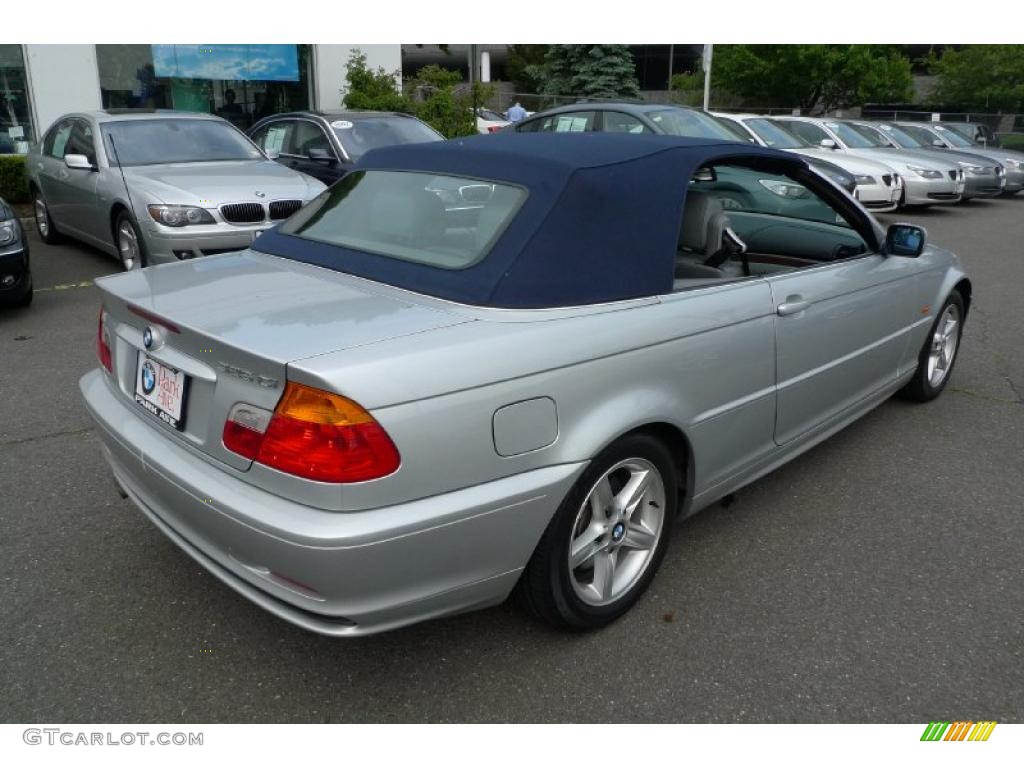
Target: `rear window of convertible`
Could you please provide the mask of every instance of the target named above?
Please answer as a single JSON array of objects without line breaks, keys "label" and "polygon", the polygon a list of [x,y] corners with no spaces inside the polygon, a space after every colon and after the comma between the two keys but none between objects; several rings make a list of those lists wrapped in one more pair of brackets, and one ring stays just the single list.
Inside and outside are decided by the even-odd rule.
[{"label": "rear window of convertible", "polygon": [[369,170],[350,173],[285,223],[280,231],[296,237],[446,269],[464,269],[483,259],[524,201],[528,192],[521,187],[461,177],[416,172]]}]

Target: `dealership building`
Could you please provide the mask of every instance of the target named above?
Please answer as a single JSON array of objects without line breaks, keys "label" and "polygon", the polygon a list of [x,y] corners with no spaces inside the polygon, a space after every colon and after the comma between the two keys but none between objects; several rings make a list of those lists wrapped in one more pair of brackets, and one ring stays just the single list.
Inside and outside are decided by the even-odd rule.
[{"label": "dealership building", "polygon": [[22,154],[61,115],[68,112],[121,108],[175,109],[208,112],[222,116],[244,129],[267,114],[304,109],[329,109],[340,107],[345,82],[346,64],[354,47],[365,53],[369,67],[400,72],[402,65],[401,45],[296,44],[292,45],[158,45],[4,44],[0,46],[0,154]]}]

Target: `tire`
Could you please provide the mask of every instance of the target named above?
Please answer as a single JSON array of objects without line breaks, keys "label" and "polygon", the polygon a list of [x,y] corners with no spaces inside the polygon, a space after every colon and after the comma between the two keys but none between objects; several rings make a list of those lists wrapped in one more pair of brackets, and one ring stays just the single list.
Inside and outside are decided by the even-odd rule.
[{"label": "tire", "polygon": [[[947,299],[937,317],[919,354],[917,369],[913,377],[899,393],[906,398],[919,402],[926,402],[938,397],[947,385],[953,370],[959,350],[965,316],[965,308],[963,299],[959,292],[953,291]],[[956,324],[950,327],[950,321]]]},{"label": "tire", "polygon": [[116,217],[113,231],[114,243],[124,271],[132,271],[146,266],[148,261],[144,242],[132,217],[126,210],[121,210]]},{"label": "tire", "polygon": [[34,215],[37,232],[44,243],[51,244],[57,244],[63,241],[63,237],[57,229],[49,213],[48,207],[40,190],[34,190],[33,195],[33,203]]},{"label": "tire", "polygon": [[[652,580],[664,556],[678,510],[678,473],[672,454],[664,444],[648,434],[636,433],[625,436],[598,455],[571,489],[550,522],[525,569],[517,587],[519,601],[544,622],[561,629],[577,631],[597,629],[614,621],[633,605]],[[573,542],[577,548],[577,567],[569,566]],[[630,483],[636,491],[630,494]]]}]

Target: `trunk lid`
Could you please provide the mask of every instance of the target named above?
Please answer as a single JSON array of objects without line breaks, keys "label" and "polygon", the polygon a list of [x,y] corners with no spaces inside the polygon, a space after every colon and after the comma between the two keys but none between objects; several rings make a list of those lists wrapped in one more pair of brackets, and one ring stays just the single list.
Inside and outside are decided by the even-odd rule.
[{"label": "trunk lid", "polygon": [[[117,384],[123,396],[134,403],[142,354],[186,375],[181,430],[151,415],[151,421],[169,435],[236,469],[247,469],[252,462],[224,448],[221,438],[224,423],[233,405],[242,402],[273,410],[283,391],[289,362],[471,321],[441,308],[419,304],[373,283],[325,269],[272,256],[245,251],[105,277],[96,281],[103,298]],[[155,341],[147,352],[143,336],[149,327]]]}]

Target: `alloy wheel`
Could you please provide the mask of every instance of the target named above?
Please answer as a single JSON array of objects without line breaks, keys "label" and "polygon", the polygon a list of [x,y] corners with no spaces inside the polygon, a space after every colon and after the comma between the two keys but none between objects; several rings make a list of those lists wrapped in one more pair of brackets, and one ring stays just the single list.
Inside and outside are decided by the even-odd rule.
[{"label": "alloy wheel", "polygon": [[927,364],[927,374],[929,386],[936,388],[940,386],[946,378],[952,366],[956,354],[959,337],[961,316],[959,307],[949,303],[936,326],[932,336]]},{"label": "alloy wheel", "polygon": [[619,462],[610,468],[591,489],[577,513],[570,538],[568,557],[570,581],[577,596],[591,607],[608,605],[626,594],[641,578],[652,561],[662,535],[666,503],[665,485],[660,473],[653,463],[641,458],[631,458]]},{"label": "alloy wheel", "polygon": [[138,240],[134,229],[129,220],[122,220],[118,228],[118,245],[119,253],[123,266],[127,272],[140,267],[140,253]]},{"label": "alloy wheel", "polygon": [[37,196],[34,201],[34,209],[37,228],[41,236],[45,238],[49,235],[50,229],[47,208],[41,197]]}]

